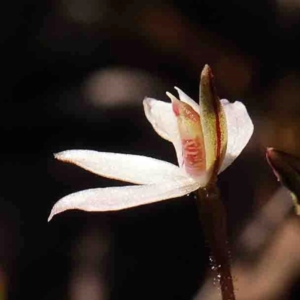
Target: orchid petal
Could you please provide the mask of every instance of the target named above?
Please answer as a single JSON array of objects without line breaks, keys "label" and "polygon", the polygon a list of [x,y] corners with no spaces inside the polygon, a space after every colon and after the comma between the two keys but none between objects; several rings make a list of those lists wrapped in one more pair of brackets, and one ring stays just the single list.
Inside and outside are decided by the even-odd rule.
[{"label": "orchid petal", "polygon": [[143,102],[145,115],[157,133],[159,135],[163,138],[173,143],[176,153],[179,166],[183,165],[182,164],[182,150],[179,132],[178,130],[177,121],[174,112],[173,112],[171,103],[168,103],[151,98],[145,98]]},{"label": "orchid petal", "polygon": [[115,187],[90,189],[81,191],[65,196],[56,203],[52,209],[48,221],[50,221],[53,216],[66,210],[73,209],[78,209],[88,211],[108,211],[119,210],[142,205],[178,197],[183,196],[199,188],[199,183],[188,177],[178,180],[164,182],[160,184],[146,185]]},{"label": "orchid petal", "polygon": [[222,98],[221,103],[225,113],[227,125],[228,135],[228,139],[226,152],[224,160],[220,170],[220,172],[224,171],[235,159],[241,152],[244,148],[248,142],[253,132],[254,127],[252,122],[249,116],[246,108],[243,103],[237,101],[232,103]]},{"label": "orchid petal", "polygon": [[144,156],[125,154],[100,152],[91,150],[68,150],[55,154],[55,158],[62,161],[72,163],[93,173],[106,177],[123,181],[139,184],[151,184],[169,181],[170,179],[179,180],[185,177],[185,172],[178,167],[170,163],[160,160]]},{"label": "orchid petal", "polygon": [[197,112],[200,116],[200,108],[198,104],[191,98],[180,89],[178,87],[174,87],[177,91],[179,95],[179,99],[183,102],[187,104],[193,108],[195,112]]},{"label": "orchid petal", "polygon": [[145,114],[148,120],[151,124],[156,132],[163,138],[171,142],[179,135],[177,127],[177,123],[176,118],[172,110],[171,104],[151,98],[145,98],[143,102]]},{"label": "orchid petal", "polygon": [[212,180],[214,180],[219,170],[224,157],[225,156],[227,140],[227,127],[225,115],[223,108],[221,105],[214,86],[213,77],[210,67],[206,65],[201,73],[200,90],[200,111],[203,134],[205,142],[206,160],[206,169]]}]

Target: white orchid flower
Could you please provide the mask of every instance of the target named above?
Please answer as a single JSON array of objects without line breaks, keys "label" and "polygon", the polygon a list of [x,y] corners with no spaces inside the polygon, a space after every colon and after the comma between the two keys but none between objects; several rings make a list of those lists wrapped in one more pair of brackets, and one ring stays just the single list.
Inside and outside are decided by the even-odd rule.
[{"label": "white orchid flower", "polygon": [[62,198],[54,205],[48,220],[57,214],[70,209],[78,209],[88,211],[106,211],[119,210],[178,197],[183,196],[207,185],[215,180],[218,173],[224,170],[231,164],[244,148],[253,133],[253,125],[245,107],[241,102],[230,103],[226,100],[219,100],[214,87],[211,69],[206,65],[201,73],[200,92],[200,105],[197,104],[181,90],[175,87],[179,94],[180,100],[168,93],[172,103],[168,103],[149,98],[144,99],[144,110],[147,118],[157,133],[165,139],[173,143],[177,156],[179,166],[160,160],[144,156],[125,154],[98,152],[90,150],[68,150],[55,154],[56,159],[74,164],[98,175],[110,178],[137,184],[133,185],[118,187],[94,188],[73,193]]}]

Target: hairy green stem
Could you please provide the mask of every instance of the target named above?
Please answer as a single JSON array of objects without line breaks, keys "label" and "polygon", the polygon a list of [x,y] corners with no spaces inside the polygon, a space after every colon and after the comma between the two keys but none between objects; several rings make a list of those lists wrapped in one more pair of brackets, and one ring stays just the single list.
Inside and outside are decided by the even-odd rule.
[{"label": "hairy green stem", "polygon": [[222,296],[222,300],[235,300],[235,296],[230,264],[230,254],[227,237],[227,229],[226,212],[220,197],[219,191],[216,185],[212,185],[196,191],[197,200],[196,201],[204,234],[211,251],[210,262],[210,267],[214,277],[213,276],[215,282],[217,281],[220,285]]}]

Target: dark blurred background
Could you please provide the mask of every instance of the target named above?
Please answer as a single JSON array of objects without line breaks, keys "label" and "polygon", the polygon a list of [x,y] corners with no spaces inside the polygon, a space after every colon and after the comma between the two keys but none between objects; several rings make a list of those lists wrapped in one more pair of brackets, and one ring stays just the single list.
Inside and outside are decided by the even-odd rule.
[{"label": "dark blurred background", "polygon": [[[192,299],[204,281],[208,265],[208,253],[192,196],[113,213],[92,213],[69,211],[56,217],[48,224],[47,219],[52,206],[62,196],[86,188],[119,185],[123,183],[98,177],[81,169],[54,160],[53,153],[69,149],[87,149],[147,155],[176,163],[175,153],[171,145],[157,136],[144,116],[142,105],[143,97],[148,96],[167,101],[164,91],[174,92],[173,86],[178,86],[197,101],[200,72],[206,62],[213,68],[219,97],[244,101],[255,125],[255,132],[248,146],[234,164],[219,177],[221,192],[228,212],[229,238],[233,248],[247,223],[254,218],[271,199],[278,186],[265,160],[265,146],[272,146],[300,156],[300,55],[300,2],[296,0],[225,1],[215,0],[155,1],[149,2],[137,1],[125,2],[113,0],[59,0],[41,1],[30,0],[26,1],[5,1],[1,7],[1,107],[0,111],[1,161],[0,216],[0,300],[32,299],[94,300],[107,299]],[[293,257],[297,267],[289,283],[283,282],[282,293],[268,298],[265,294],[250,299],[299,299],[300,261],[296,250]],[[284,264],[264,278],[267,282],[276,273],[289,272]],[[300,237],[299,219],[295,219],[293,225]],[[294,218],[287,214],[276,230],[283,227],[286,219]],[[295,248],[297,238],[293,235],[290,247]],[[248,288],[253,289],[253,282],[249,279]],[[247,267],[255,263],[251,259]]]}]

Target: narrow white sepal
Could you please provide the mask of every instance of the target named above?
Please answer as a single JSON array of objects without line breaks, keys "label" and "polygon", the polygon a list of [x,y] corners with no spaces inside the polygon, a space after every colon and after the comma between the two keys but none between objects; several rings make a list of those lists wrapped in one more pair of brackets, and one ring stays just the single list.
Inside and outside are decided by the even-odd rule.
[{"label": "narrow white sepal", "polygon": [[175,180],[180,180],[186,176],[183,170],[179,168],[179,167],[168,162],[145,156],[125,154],[101,152],[90,150],[68,150],[55,154],[56,159],[74,164],[98,175],[114,179],[139,184],[151,184],[169,181],[171,177]]},{"label": "narrow white sepal", "polygon": [[231,104],[227,99],[222,99],[221,103],[224,109],[226,120],[228,133],[228,137],[226,153],[219,173],[225,170],[236,158],[241,152],[247,144],[254,130],[254,126],[251,119],[248,114],[247,110],[243,103],[237,101]]},{"label": "narrow white sepal", "polygon": [[119,210],[151,203],[178,197],[183,196],[194,191],[199,188],[199,183],[188,177],[179,181],[170,181],[159,184],[116,187],[100,188],[90,189],[77,192],[66,196],[59,200],[53,207],[48,220],[49,222],[53,216],[64,211],[72,209],[77,209],[87,211],[110,211]]}]

